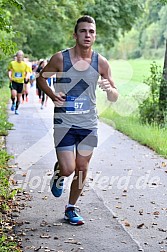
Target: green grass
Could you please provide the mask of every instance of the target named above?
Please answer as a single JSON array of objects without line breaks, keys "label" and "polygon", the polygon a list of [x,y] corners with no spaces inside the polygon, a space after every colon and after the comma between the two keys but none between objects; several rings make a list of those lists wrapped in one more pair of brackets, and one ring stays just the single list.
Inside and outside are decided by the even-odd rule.
[{"label": "green grass", "polygon": [[137,60],[113,60],[109,63],[111,64],[113,78],[117,80],[121,80],[127,83],[127,81],[130,82],[134,83],[139,82],[143,82],[143,80],[149,76],[150,66],[153,62],[156,62],[158,65],[163,66],[163,59],[155,60],[135,59]]},{"label": "green grass", "polygon": [[[153,62],[153,60],[148,60],[141,59],[137,60],[133,60],[127,61],[120,60],[111,62],[111,65],[113,78],[119,91],[119,98],[116,103],[111,105],[106,99],[105,93],[97,89],[97,104],[98,112],[101,118],[106,121],[111,125],[115,125],[116,129],[127,135],[131,138],[137,141],[142,144],[147,146],[155,151],[162,156],[167,157],[167,129],[161,129],[156,126],[144,125],[139,122],[138,113],[138,107],[142,102],[148,95],[149,91],[149,87],[144,83],[144,79],[150,75],[150,66]],[[163,65],[163,60],[156,60],[156,63],[161,66]]]},{"label": "green grass", "polygon": [[147,146],[151,149],[153,150],[160,155],[167,158],[167,129],[161,129],[156,126],[144,125],[142,125],[136,117],[122,117],[108,108],[100,117],[102,120],[115,127],[116,129],[125,134],[131,138],[137,141],[143,145]]},{"label": "green grass", "polygon": [[[112,71],[112,75],[120,94],[123,95],[127,95],[135,89],[141,86],[143,87],[145,86],[144,81],[150,74],[150,66],[153,62],[153,60],[135,59],[137,60],[114,60],[110,62]],[[159,66],[163,66],[163,59],[161,60],[155,60],[156,62]]]},{"label": "green grass", "polygon": [[8,122],[8,118],[6,110],[8,101],[10,96],[10,91],[8,87],[2,87],[4,88],[0,89],[0,94],[1,92],[0,99],[0,112],[1,110],[0,117],[0,136],[2,136],[7,135],[8,131],[8,130],[12,128],[12,124]]},{"label": "green grass", "polygon": [[[17,241],[12,239],[11,232],[11,230],[7,229],[5,231],[5,227],[8,227],[10,222],[10,225],[12,225],[12,221],[10,219],[4,218],[2,212],[7,211],[5,212],[11,211],[12,206],[11,201],[15,195],[16,195],[17,191],[10,188],[9,178],[12,173],[8,168],[7,163],[8,161],[11,157],[6,151],[4,147],[3,136],[7,136],[8,130],[12,128],[12,124],[8,122],[7,109],[7,105],[10,95],[10,91],[8,87],[3,87],[0,91],[1,94],[0,99],[0,112],[1,110],[0,117],[0,252],[13,252],[13,251],[17,252],[21,251],[17,245]],[[10,232],[9,236],[8,232]]]}]

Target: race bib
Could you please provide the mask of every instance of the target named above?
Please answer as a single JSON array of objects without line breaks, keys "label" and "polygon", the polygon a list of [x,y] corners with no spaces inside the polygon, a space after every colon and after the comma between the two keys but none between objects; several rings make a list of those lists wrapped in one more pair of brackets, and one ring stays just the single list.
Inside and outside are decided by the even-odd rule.
[{"label": "race bib", "polygon": [[21,78],[22,77],[22,73],[16,72],[15,75],[16,78]]},{"label": "race bib", "polygon": [[66,96],[66,113],[69,114],[82,114],[89,113],[90,109],[90,98],[86,96],[82,97],[68,96]]}]

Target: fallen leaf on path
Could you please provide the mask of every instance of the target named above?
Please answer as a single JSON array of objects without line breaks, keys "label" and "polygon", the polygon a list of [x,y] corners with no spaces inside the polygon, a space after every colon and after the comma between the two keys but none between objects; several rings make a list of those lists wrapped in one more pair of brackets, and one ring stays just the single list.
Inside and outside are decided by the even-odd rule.
[{"label": "fallen leaf on path", "polygon": [[84,248],[82,247],[80,247],[76,249],[74,248],[70,250],[73,252],[79,252],[80,250],[84,250]]},{"label": "fallen leaf on path", "polygon": [[39,247],[34,249],[34,251],[39,251],[42,247],[41,246]]},{"label": "fallen leaf on path", "polygon": [[25,221],[25,224],[30,224],[30,221]]},{"label": "fallen leaf on path", "polygon": [[41,237],[39,238],[48,238],[46,239],[51,238],[51,236],[47,234],[43,234],[39,236]]},{"label": "fallen leaf on path", "polygon": [[142,215],[143,215],[143,209],[141,210],[139,210],[139,214]]},{"label": "fallen leaf on path", "polygon": [[161,163],[162,167],[166,167],[167,165],[167,163],[163,162],[162,161],[162,165]]},{"label": "fallen leaf on path", "polygon": [[144,228],[144,223],[142,223],[136,226],[138,227],[136,228],[141,229],[143,226]]},{"label": "fallen leaf on path", "polygon": [[48,196],[45,196],[41,199],[46,200],[48,199]]},{"label": "fallen leaf on path", "polygon": [[116,206],[117,209],[122,209],[122,207],[120,206]]},{"label": "fallen leaf on path", "polygon": [[124,225],[127,227],[130,227],[130,223],[128,221],[124,221]]},{"label": "fallen leaf on path", "polygon": [[163,232],[167,232],[167,230],[166,230],[162,228],[158,228],[158,230]]},{"label": "fallen leaf on path", "polygon": [[10,179],[10,181],[12,184],[13,185],[17,185],[17,181],[13,179]]},{"label": "fallen leaf on path", "polygon": [[62,223],[53,223],[53,226],[62,226]]},{"label": "fallen leaf on path", "polygon": [[158,211],[153,212],[154,215],[159,215],[161,213]]},{"label": "fallen leaf on path", "polygon": [[8,165],[8,168],[17,168],[17,165]]},{"label": "fallen leaf on path", "polygon": [[19,236],[26,236],[26,233],[22,231],[19,233],[18,232]]},{"label": "fallen leaf on path", "polygon": [[82,245],[80,244],[82,243],[75,240],[71,239],[71,240],[64,241],[64,243],[69,243],[78,245]]},{"label": "fallen leaf on path", "polygon": [[158,184],[154,182],[150,185],[152,185],[156,186]]},{"label": "fallen leaf on path", "polygon": [[104,227],[109,228],[110,228],[110,225],[107,225]]},{"label": "fallen leaf on path", "polygon": [[41,221],[43,222],[39,225],[42,227],[46,226],[48,223],[45,221]]},{"label": "fallen leaf on path", "polygon": [[31,231],[35,231],[33,232],[37,231],[37,228],[31,228]]},{"label": "fallen leaf on path", "polygon": [[24,196],[25,195],[30,193],[26,191],[23,191]]}]

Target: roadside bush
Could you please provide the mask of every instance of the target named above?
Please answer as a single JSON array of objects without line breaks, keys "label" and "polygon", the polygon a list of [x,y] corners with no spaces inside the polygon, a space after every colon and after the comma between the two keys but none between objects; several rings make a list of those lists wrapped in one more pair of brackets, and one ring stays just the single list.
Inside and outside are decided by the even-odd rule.
[{"label": "roadside bush", "polygon": [[141,57],[142,56],[141,51],[138,47],[137,49],[133,50],[135,51],[129,52],[127,57],[129,58],[127,59],[136,59]]},{"label": "roadside bush", "polygon": [[148,48],[143,50],[142,52],[142,56],[146,59],[160,59],[164,57],[164,46],[163,48],[151,49],[149,48],[148,50]]},{"label": "roadside bush", "polygon": [[150,76],[144,81],[145,83],[146,84],[150,86],[150,94],[148,98],[139,106],[139,113],[140,119],[142,123],[155,124],[159,125],[161,122],[160,118],[161,118],[162,113],[159,108],[159,104],[160,88],[161,84],[163,81],[162,69],[154,62],[151,64],[150,71]]},{"label": "roadside bush", "polygon": [[3,60],[0,60],[0,71],[1,69],[0,74],[0,88],[4,87],[9,81],[8,80],[8,76],[7,71],[8,63],[9,63],[7,59]]}]

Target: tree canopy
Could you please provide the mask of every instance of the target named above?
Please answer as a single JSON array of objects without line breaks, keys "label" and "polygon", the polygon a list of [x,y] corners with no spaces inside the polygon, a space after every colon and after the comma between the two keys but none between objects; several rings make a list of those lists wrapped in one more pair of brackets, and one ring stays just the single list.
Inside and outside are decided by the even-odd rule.
[{"label": "tree canopy", "polygon": [[37,58],[42,58],[47,57],[56,51],[62,49],[67,46],[71,46],[73,42],[72,38],[73,28],[76,21],[81,15],[86,14],[93,16],[95,18],[97,25],[97,44],[103,44],[106,48],[110,48],[118,37],[118,34],[130,29],[140,14],[143,7],[140,0],[131,0],[133,1],[125,0],[86,0],[88,1],[80,0],[44,0],[46,1],[38,0],[34,1],[22,0],[18,3],[17,0],[0,0],[0,57],[2,58],[4,54],[9,54],[17,48],[22,49],[25,53]]}]

